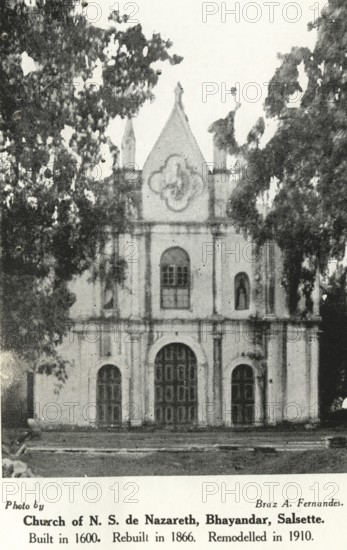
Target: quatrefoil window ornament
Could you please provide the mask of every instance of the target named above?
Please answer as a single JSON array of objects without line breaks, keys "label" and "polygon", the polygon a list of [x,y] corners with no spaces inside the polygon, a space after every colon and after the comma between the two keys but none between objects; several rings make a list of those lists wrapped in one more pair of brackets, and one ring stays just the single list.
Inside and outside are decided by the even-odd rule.
[{"label": "quatrefoil window ornament", "polygon": [[162,168],[158,171],[153,173],[149,180],[149,186],[152,191],[159,195],[165,201],[168,208],[174,211],[180,211],[184,210],[192,199],[201,195],[204,187],[202,177],[191,167],[187,163],[186,159],[178,155],[172,155],[167,160]]}]

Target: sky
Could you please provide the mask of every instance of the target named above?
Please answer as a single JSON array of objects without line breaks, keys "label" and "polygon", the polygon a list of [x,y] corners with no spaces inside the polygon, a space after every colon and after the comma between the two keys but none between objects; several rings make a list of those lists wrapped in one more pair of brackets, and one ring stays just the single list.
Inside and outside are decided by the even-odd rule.
[{"label": "sky", "polygon": [[[146,104],[134,120],[134,125],[137,142],[136,164],[142,167],[169,115],[174,101],[174,88],[179,80],[184,88],[183,101],[190,125],[207,162],[212,162],[212,137],[207,128],[214,121],[225,116],[236,105],[228,91],[232,87],[237,87],[237,99],[241,104],[236,120],[236,137],[241,144],[258,117],[263,115],[263,105],[267,92],[267,84],[279,63],[277,54],[289,52],[292,46],[304,46],[313,47],[316,37],[315,31],[308,32],[307,25],[315,19],[324,3],[311,0],[292,2],[285,0],[248,2],[244,0],[220,2],[203,2],[199,0],[142,0],[134,2],[122,1],[116,3],[111,0],[92,0],[84,12],[93,24],[104,25],[111,9],[119,6],[120,11],[131,16],[131,20],[140,22],[148,39],[153,32],[160,32],[164,39],[171,39],[173,43],[172,52],[183,56],[182,64],[171,66],[167,63],[162,64],[162,74],[154,91],[156,98],[154,102]],[[110,129],[112,140],[119,146],[125,124],[121,119],[116,119]],[[270,124],[265,135],[269,137],[273,130]]]},{"label": "sky", "polygon": [[[307,26],[317,18],[326,1],[303,0],[293,1],[286,0],[228,1],[223,2],[195,0],[127,0],[88,0],[88,5],[82,9],[90,24],[106,27],[111,9],[116,9],[129,16],[129,25],[140,23],[147,38],[151,37],[153,33],[160,33],[163,39],[169,39],[174,43],[170,53],[176,53],[184,58],[180,65],[172,66],[167,62],[155,65],[162,70],[158,85],[154,89],[155,101],[144,105],[133,122],[136,136],[136,164],[141,168],[155,143],[170,114],[174,101],[174,89],[179,81],[184,89],[183,102],[189,123],[207,163],[213,161],[212,135],[207,130],[215,120],[225,117],[235,106],[235,98],[229,93],[231,88],[236,88],[236,101],[242,104],[236,115],[236,138],[240,144],[244,143],[248,133],[259,117],[264,115],[263,106],[267,93],[267,85],[280,63],[278,53],[288,53],[293,46],[305,46],[313,48],[316,38],[316,31],[307,31]],[[109,132],[113,143],[120,147],[126,121],[117,117],[110,125]],[[267,120],[263,144],[272,136],[275,129],[274,121]],[[111,171],[112,162],[110,157],[104,165],[97,170],[98,176],[107,176]],[[35,70],[35,64],[23,56],[23,70]],[[82,0],[76,0],[76,9],[80,12]],[[67,142],[70,134],[66,132]]]}]

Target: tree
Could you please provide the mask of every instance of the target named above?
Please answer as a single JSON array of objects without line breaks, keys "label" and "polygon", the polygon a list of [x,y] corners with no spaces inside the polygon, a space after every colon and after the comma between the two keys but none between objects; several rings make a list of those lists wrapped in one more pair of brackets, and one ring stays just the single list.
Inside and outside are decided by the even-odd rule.
[{"label": "tree", "polygon": [[[229,214],[238,226],[249,232],[257,243],[261,244],[268,240],[276,241],[283,253],[284,263],[284,275],[283,282],[287,290],[288,304],[292,314],[297,314],[300,295],[306,296],[306,308],[302,315],[312,308],[311,294],[318,268],[324,273],[331,258],[341,261],[345,253],[347,232],[347,69],[346,45],[347,25],[347,3],[343,0],[330,0],[317,21],[308,28],[317,30],[317,39],[314,49],[295,47],[288,54],[280,55],[281,63],[271,80],[265,105],[266,116],[277,121],[277,129],[272,139],[261,149],[260,142],[264,129],[264,122],[261,118],[249,134],[247,143],[235,149],[245,158],[247,168],[241,176],[239,185],[229,202]],[[220,123],[211,127],[220,145],[231,152],[235,152],[234,140],[225,136],[227,125]],[[258,208],[258,198],[275,186],[275,195],[269,212],[265,215]],[[300,85],[300,71],[302,67],[308,81],[306,90]]]},{"label": "tree", "polygon": [[[140,25],[127,26],[127,17],[111,12],[108,29],[103,29],[89,24],[84,15],[75,11],[76,0],[37,0],[33,7],[22,0],[0,3],[0,76],[2,87],[0,98],[0,126],[2,225],[2,300],[3,312],[2,339],[3,349],[13,351],[29,363],[48,373],[53,372],[63,381],[65,374],[65,361],[57,354],[57,347],[69,328],[68,311],[75,299],[66,285],[73,278],[91,267],[104,243],[106,225],[114,232],[123,231],[127,225],[128,185],[120,176],[117,182],[117,193],[108,193],[110,182],[95,182],[92,169],[104,161],[105,152],[113,157],[114,172],[117,173],[118,150],[107,137],[108,121],[118,116],[122,118],[136,114],[145,102],[153,99],[153,90],[161,73],[156,62],[178,63],[182,59],[169,53],[172,43],[155,33],[149,40],[144,35]],[[27,74],[23,73],[23,55],[35,62],[35,69]],[[116,257],[113,267],[114,276],[122,277],[123,260]]]}]

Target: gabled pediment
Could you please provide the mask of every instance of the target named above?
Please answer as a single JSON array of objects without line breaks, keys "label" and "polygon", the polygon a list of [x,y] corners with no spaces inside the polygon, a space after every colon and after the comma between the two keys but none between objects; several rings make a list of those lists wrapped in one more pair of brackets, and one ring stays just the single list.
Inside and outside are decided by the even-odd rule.
[{"label": "gabled pediment", "polygon": [[167,219],[180,221],[187,218],[204,219],[208,218],[208,192],[206,163],[189,125],[182,103],[182,89],[179,83],[175,91],[175,103],[169,118],[156,143],[148,157],[143,169],[143,213],[145,219],[158,220]]}]

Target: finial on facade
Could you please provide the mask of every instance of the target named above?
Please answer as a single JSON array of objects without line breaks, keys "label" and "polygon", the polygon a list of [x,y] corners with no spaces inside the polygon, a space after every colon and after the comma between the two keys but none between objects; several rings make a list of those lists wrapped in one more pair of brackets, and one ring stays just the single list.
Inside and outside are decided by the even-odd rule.
[{"label": "finial on facade", "polygon": [[124,133],[123,140],[131,138],[131,139],[135,139],[135,135],[133,125],[132,118],[128,116],[127,120]]},{"label": "finial on facade", "polygon": [[136,141],[135,134],[132,120],[130,117],[127,120],[124,133],[122,140],[121,146],[122,154],[122,166],[134,169],[135,167],[135,163]]},{"label": "finial on facade", "polygon": [[182,85],[178,82],[175,89],[175,103],[179,105],[180,107],[184,106],[182,104],[182,96],[184,91]]}]

